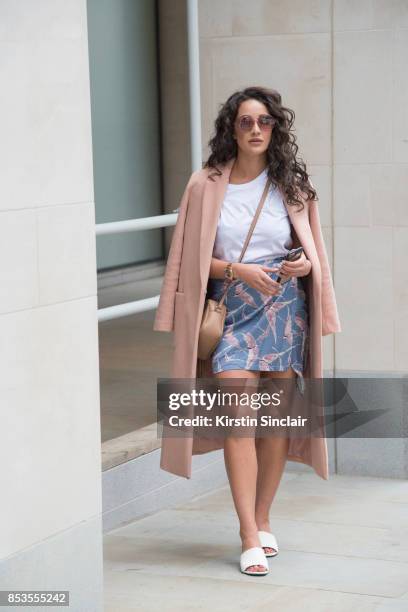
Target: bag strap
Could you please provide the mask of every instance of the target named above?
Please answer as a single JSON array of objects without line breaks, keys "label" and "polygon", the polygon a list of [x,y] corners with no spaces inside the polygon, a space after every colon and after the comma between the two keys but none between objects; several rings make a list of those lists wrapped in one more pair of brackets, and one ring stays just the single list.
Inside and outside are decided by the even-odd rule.
[{"label": "bag strap", "polygon": [[270,178],[268,178],[262,194],[262,196],[253,219],[250,227],[238,261],[238,264],[242,259],[247,247],[260,214],[262,208],[266,198],[271,182]]},{"label": "bag strap", "polygon": [[[239,258],[237,263],[241,262],[249,242],[258,219],[263,206],[271,184],[271,180],[268,176],[261,198],[254,216],[245,241]],[[226,287],[218,303],[219,307],[223,302],[230,284],[232,281],[231,279],[227,279],[228,281]]]}]

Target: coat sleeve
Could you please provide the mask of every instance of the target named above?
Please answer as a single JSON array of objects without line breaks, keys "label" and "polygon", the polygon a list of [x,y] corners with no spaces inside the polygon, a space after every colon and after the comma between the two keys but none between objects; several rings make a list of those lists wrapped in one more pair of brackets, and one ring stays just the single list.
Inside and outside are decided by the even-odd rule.
[{"label": "coat sleeve", "polygon": [[178,210],[178,215],[172,238],[167,260],[162,286],[153,326],[153,331],[160,331],[171,332],[174,328],[174,317],[175,295],[177,289],[182,253],[185,223],[188,205],[191,186],[194,173],[193,173],[183,193]]},{"label": "coat sleeve", "polygon": [[322,335],[324,336],[332,333],[341,332],[341,327],[333,284],[327,252],[323,238],[319,210],[318,203],[314,200],[309,200],[309,220],[321,266],[322,280]]}]

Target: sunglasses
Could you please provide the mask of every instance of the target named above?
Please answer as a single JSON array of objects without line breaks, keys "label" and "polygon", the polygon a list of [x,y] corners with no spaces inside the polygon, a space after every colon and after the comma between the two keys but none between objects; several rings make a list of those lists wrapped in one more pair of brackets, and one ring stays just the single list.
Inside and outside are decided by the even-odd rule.
[{"label": "sunglasses", "polygon": [[[265,114],[263,115],[259,115],[256,121],[260,129],[264,131],[267,131],[272,129],[276,122],[276,120],[270,115]],[[248,115],[242,115],[236,122],[238,126],[241,130],[246,132],[251,131],[255,123],[254,118]]]}]

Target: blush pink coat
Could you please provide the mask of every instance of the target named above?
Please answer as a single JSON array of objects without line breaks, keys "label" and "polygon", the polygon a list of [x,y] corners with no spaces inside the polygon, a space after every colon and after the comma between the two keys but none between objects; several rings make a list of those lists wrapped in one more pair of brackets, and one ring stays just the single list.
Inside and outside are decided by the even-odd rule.
[{"label": "blush pink coat", "polygon": [[[212,377],[211,358],[204,361],[197,358],[197,347],[199,330],[203,313],[213,249],[219,216],[235,157],[219,168],[223,174],[218,176],[207,168],[192,173],[181,200],[177,222],[174,230],[153,328],[156,331],[174,332],[171,377],[182,378]],[[322,336],[341,331],[333,283],[320,223],[319,208],[317,201],[307,201],[301,193],[304,209],[298,212],[298,206],[288,205],[284,198],[296,244],[300,244],[312,265],[310,274],[304,277],[309,310],[310,340],[305,378],[323,378],[322,355]],[[187,478],[191,478],[192,455],[206,453],[223,447],[223,438],[164,437],[162,441],[160,468]],[[288,460],[304,463],[312,467],[319,476],[328,480],[328,458],[326,438],[313,436],[309,438],[290,438]]]}]

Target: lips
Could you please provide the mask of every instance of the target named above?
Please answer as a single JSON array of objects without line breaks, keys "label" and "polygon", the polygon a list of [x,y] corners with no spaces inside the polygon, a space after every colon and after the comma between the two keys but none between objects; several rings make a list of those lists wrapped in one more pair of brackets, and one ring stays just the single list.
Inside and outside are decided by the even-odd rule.
[{"label": "lips", "polygon": [[260,139],[252,139],[250,140],[249,141],[249,142],[254,143],[260,143],[264,142]]}]

